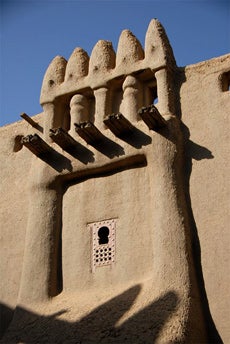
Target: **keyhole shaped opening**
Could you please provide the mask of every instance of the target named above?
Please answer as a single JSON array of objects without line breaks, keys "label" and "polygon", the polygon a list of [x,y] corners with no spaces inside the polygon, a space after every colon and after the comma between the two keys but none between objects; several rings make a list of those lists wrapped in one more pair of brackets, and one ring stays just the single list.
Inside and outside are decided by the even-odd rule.
[{"label": "keyhole shaped opening", "polygon": [[109,228],[105,226],[101,227],[98,231],[99,243],[99,245],[108,244],[109,240],[108,235],[109,237]]}]

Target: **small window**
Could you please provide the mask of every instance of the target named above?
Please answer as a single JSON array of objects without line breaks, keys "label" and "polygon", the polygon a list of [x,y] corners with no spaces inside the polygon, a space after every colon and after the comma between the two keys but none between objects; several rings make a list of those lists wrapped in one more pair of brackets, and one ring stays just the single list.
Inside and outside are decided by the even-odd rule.
[{"label": "small window", "polygon": [[146,90],[144,105],[147,106],[154,104],[154,105],[158,103],[158,97],[157,90],[157,86],[150,87],[148,86]]},{"label": "small window", "polygon": [[152,89],[153,101],[152,102],[154,105],[158,103],[158,100],[157,87],[155,87]]},{"label": "small window", "polygon": [[230,91],[230,70],[229,72],[223,73],[221,76],[221,87],[223,92],[225,92]]},{"label": "small window", "polygon": [[97,267],[102,267],[107,265],[111,265],[115,263],[115,237],[116,223],[117,219],[110,219],[102,221],[91,223],[87,226],[91,233],[92,239],[91,259],[92,263],[92,271],[95,272]]}]

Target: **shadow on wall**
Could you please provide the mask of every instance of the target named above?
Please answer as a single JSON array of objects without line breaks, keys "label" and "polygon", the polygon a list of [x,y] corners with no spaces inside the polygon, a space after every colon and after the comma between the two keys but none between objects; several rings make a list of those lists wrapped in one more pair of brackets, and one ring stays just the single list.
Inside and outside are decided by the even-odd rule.
[{"label": "shadow on wall", "polygon": [[[68,322],[57,318],[62,314],[68,312],[68,310],[64,310],[49,316],[43,316],[33,313],[21,308],[17,308],[14,318],[7,331],[0,343],[22,343],[27,344],[40,343],[66,343],[70,344],[85,343],[102,343],[106,344],[113,343],[154,343],[158,337],[164,325],[176,310],[179,302],[177,295],[171,290],[145,308],[131,317],[119,326],[115,326],[119,320],[131,307],[134,303],[142,287],[138,285],[131,288],[95,309],[89,314],[77,322]],[[6,312],[12,312],[12,310],[5,308]]]},{"label": "shadow on wall", "polygon": [[[207,148],[196,143],[190,140],[190,132],[188,127],[182,122],[181,123],[184,140],[184,146],[186,167],[185,176],[185,186],[184,184],[188,216],[190,223],[192,243],[193,254],[196,274],[200,291],[207,332],[208,334],[208,343],[219,344],[223,343],[223,342],[218,332],[215,324],[213,320],[206,291],[205,284],[202,267],[201,254],[201,249],[197,225],[193,213],[192,205],[192,201],[190,195],[190,179],[192,171],[193,160],[199,161],[205,159],[214,159],[212,152]],[[178,68],[178,73],[175,84],[177,89],[176,95],[177,93],[176,105],[177,103],[176,111],[180,119],[183,120],[182,115],[181,109],[180,94],[180,89],[183,83],[186,82],[185,67],[180,67],[182,68]],[[200,126],[200,123],[196,124]]]},{"label": "shadow on wall", "polygon": [[14,313],[14,309],[11,308],[2,303],[0,303],[0,338],[2,337],[5,331],[9,325],[9,324],[13,317]]},{"label": "shadow on wall", "polygon": [[217,343],[221,344],[223,342],[218,332],[215,324],[210,310],[208,297],[206,291],[204,278],[203,273],[201,257],[201,249],[199,237],[198,230],[195,219],[193,213],[192,205],[192,201],[190,195],[190,179],[192,172],[192,163],[193,159],[199,161],[205,159],[215,159],[211,151],[205,147],[193,142],[194,141],[189,140],[190,134],[189,130],[183,123],[182,128],[184,134],[185,142],[185,156],[186,162],[185,185],[185,193],[191,231],[192,245],[196,274],[199,285],[204,315],[205,317],[206,330],[208,334],[208,343]]}]

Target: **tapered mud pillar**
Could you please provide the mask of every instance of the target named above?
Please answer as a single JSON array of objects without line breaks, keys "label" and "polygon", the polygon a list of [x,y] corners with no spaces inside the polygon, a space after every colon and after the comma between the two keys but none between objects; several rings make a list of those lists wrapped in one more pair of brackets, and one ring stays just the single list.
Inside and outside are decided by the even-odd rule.
[{"label": "tapered mud pillar", "polygon": [[107,87],[103,87],[94,90],[95,102],[95,126],[99,129],[103,129],[104,127],[103,120],[105,119],[106,115],[110,113],[111,112],[110,99],[110,91]]},{"label": "tapered mud pillar", "polygon": [[28,212],[29,214],[27,226],[21,282],[19,296],[19,303],[28,305],[32,302],[47,300],[49,297],[57,295],[61,288],[58,273],[58,260],[60,239],[61,219],[61,205],[62,199],[61,190],[52,188],[49,184],[49,172],[47,168],[43,166],[44,163],[37,160],[34,164],[34,168],[31,172],[30,195],[28,206]]},{"label": "tapered mud pillar", "polygon": [[49,134],[49,130],[53,128],[61,127],[65,121],[64,117],[65,113],[64,104],[59,100],[57,101],[52,98],[61,83],[64,81],[66,66],[67,62],[62,56],[58,56],[53,59],[48,68],[45,74],[43,81],[40,98],[41,104],[44,110],[44,137],[46,141],[51,141]]},{"label": "tapered mud pillar", "polygon": [[[96,43],[93,49],[90,59],[89,66],[89,73],[92,78],[92,84],[94,92],[95,102],[95,107],[94,122],[95,126],[99,129],[104,129],[103,121],[107,115],[111,113],[111,97],[110,90],[106,83],[103,77],[106,73],[110,73],[115,66],[115,53],[113,49],[112,43],[108,41],[101,40]],[[95,87],[94,84],[100,79],[100,87]]]},{"label": "tapered mud pillar", "polygon": [[124,115],[131,123],[137,121],[138,115],[138,110],[142,105],[142,95],[140,83],[138,81],[134,76],[127,76],[123,84],[123,102],[122,106],[121,111]]},{"label": "tapered mud pillar", "polygon": [[159,111],[162,113],[174,113],[175,111],[175,102],[173,89],[171,72],[166,70],[167,69],[161,69],[155,73],[155,75],[157,82],[157,86],[158,102],[157,106]]},{"label": "tapered mud pillar", "polygon": [[[167,123],[167,127],[162,128],[161,135],[156,134],[153,139],[152,149],[148,151],[147,159],[150,170],[150,182],[153,208],[155,210],[153,219],[154,267],[153,272],[154,290],[165,291],[172,291],[179,297],[179,306],[174,319],[173,317],[173,324],[178,332],[178,338],[175,332],[174,340],[180,338],[179,342],[192,343],[206,343],[206,337],[202,307],[193,262],[191,242],[191,237],[185,200],[183,180],[183,143],[178,121],[174,116]],[[159,342],[164,344],[164,334]]]},{"label": "tapered mud pillar", "polygon": [[88,103],[86,97],[80,94],[77,94],[73,96],[70,103],[70,117],[71,117],[70,134],[73,136],[77,135],[76,134],[75,129],[75,124],[79,124],[83,122],[88,122],[89,120],[89,114]]}]

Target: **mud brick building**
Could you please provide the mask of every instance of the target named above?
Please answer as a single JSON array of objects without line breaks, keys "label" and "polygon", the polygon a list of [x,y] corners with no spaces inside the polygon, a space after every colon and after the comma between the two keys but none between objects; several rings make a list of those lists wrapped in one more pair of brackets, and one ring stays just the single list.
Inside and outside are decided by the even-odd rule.
[{"label": "mud brick building", "polygon": [[226,343],[230,340],[229,323],[229,266],[229,164],[230,54],[181,68],[176,65],[172,49],[162,26],[157,20],[152,20],[147,31],[144,49],[131,31],[125,30],[121,33],[116,54],[109,41],[98,41],[89,57],[81,47],[74,50],[68,61],[58,55],[50,64],[44,77],[40,99],[44,112],[31,117],[24,113],[20,121],[0,128],[1,238],[1,305],[2,343]]}]

